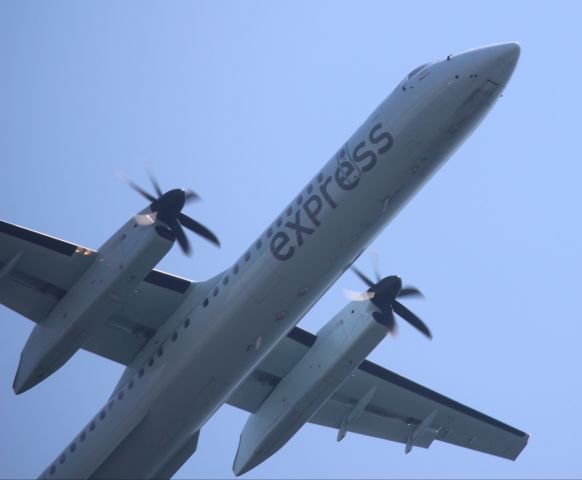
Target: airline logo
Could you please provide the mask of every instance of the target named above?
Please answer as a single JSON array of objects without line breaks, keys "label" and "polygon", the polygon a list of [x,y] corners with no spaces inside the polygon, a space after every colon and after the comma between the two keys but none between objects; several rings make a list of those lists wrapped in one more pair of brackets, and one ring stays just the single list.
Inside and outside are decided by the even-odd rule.
[{"label": "airline logo", "polygon": [[270,244],[270,250],[275,259],[282,261],[286,261],[292,258],[298,248],[304,245],[307,237],[313,234],[321,224],[319,217],[324,207],[334,209],[338,206],[336,201],[330,193],[331,186],[335,184],[340,190],[349,191],[356,189],[360,183],[361,176],[371,171],[376,165],[380,156],[390,150],[394,142],[391,134],[382,128],[382,123],[378,122],[370,129],[367,140],[362,141],[352,148],[345,144],[336,155],[338,165],[333,175],[325,177],[320,174],[317,179],[318,187],[313,189],[313,193],[291,214],[290,218],[272,238]]}]

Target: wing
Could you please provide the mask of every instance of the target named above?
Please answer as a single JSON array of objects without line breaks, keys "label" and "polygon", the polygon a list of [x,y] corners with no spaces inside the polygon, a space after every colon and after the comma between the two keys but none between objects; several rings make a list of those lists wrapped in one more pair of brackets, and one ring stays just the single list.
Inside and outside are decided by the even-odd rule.
[{"label": "wing", "polygon": [[[316,413],[310,420],[311,423],[339,429],[361,399],[374,389],[374,393],[361,414],[347,424],[347,431],[426,448],[430,446],[434,439],[513,460],[519,455],[527,443],[529,435],[368,361],[364,361],[354,373]],[[244,410],[254,413],[280,380],[302,357],[315,341],[316,336],[296,327],[249,377],[234,394],[228,403]]]},{"label": "wing", "polygon": [[[41,322],[81,276],[85,273],[97,256],[96,251],[5,222],[0,221],[0,303],[37,323]],[[155,270],[152,270],[131,296],[123,301],[118,311],[108,318],[92,326],[91,334],[82,348],[125,365],[131,361],[135,355],[163,322],[173,313],[183,300],[186,293],[193,284],[188,280]]]}]

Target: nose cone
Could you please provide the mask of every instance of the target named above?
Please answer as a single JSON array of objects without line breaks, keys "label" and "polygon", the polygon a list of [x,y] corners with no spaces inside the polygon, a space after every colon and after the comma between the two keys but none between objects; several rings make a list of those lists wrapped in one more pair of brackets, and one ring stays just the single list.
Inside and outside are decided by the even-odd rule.
[{"label": "nose cone", "polygon": [[160,214],[160,217],[163,219],[167,217],[172,218],[178,214],[181,211],[185,204],[186,196],[186,191],[179,189],[173,189],[164,194],[152,204],[152,209]]},{"label": "nose cone", "polygon": [[491,54],[499,60],[509,63],[516,64],[518,60],[520,55],[521,49],[519,44],[515,42],[508,42],[487,47],[491,52]]},{"label": "nose cone", "polygon": [[479,63],[484,77],[503,85],[507,83],[511,77],[519,59],[521,50],[519,44],[512,42],[483,47],[473,51],[476,57],[475,60]]},{"label": "nose cone", "polygon": [[368,290],[375,293],[372,302],[381,309],[386,309],[394,300],[402,288],[402,281],[400,277],[395,275],[392,275],[384,278]]}]

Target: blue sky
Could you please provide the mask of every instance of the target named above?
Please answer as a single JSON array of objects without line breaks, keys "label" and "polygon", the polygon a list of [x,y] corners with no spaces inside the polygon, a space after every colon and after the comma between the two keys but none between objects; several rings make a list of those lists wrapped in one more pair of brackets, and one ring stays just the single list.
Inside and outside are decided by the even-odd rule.
[{"label": "blue sky", "polygon": [[[530,433],[530,444],[515,463],[439,443],[404,456],[402,445],[351,435],[338,445],[334,431],[307,425],[280,452],[249,474],[253,478],[428,478],[573,478],[582,476],[579,435],[582,423],[579,339],[582,333],[578,302],[581,271],[579,209],[582,199],[582,148],[580,144],[580,2],[375,2],[371,1],[225,2],[37,2],[3,0],[0,11],[0,218],[96,249],[145,203],[118,180],[119,170],[146,186],[145,165],[153,168],[164,188],[189,187],[200,193],[205,202],[189,206],[187,212],[213,229],[223,241],[221,251],[194,240],[194,256],[186,259],[175,247],[159,267],[194,280],[206,279],[232,263],[392,89],[413,67],[475,46],[514,40],[522,45],[521,60],[503,98],[469,140],[372,244],[385,274],[395,273],[424,290],[427,300],[407,303],[430,325],[435,339],[429,343],[406,325],[373,352],[371,359],[413,380]],[[106,400],[123,367],[81,351],[64,368],[32,390],[16,398],[11,388],[20,353],[33,324],[2,307],[0,313],[0,477],[31,478],[44,469]],[[228,478],[246,413],[225,406],[203,427],[198,450],[176,475],[185,478]],[[359,288],[358,280],[347,272],[300,324],[314,332],[346,303],[341,288]],[[357,265],[370,272],[369,254],[362,256]]]}]

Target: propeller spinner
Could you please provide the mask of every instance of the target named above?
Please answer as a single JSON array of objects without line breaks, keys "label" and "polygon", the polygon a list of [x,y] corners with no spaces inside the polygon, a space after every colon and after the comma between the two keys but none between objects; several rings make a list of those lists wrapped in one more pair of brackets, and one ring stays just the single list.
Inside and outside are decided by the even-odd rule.
[{"label": "propeller spinner", "polygon": [[[178,189],[173,189],[163,193],[156,179],[150,174],[150,178],[157,196],[157,198],[127,178],[125,178],[125,182],[134,190],[142,196],[151,202],[150,206],[151,214],[147,215],[147,218],[151,224],[157,219],[166,224],[173,233],[183,252],[188,256],[191,252],[190,243],[185,234],[183,227],[204,238],[220,248],[220,243],[216,235],[203,225],[181,212],[184,206],[191,201],[199,199],[199,196],[194,192],[190,190]],[[143,223],[139,218],[138,222]]]},{"label": "propeller spinner", "polygon": [[377,281],[375,283],[355,267],[351,267],[352,271],[369,287],[367,291],[362,293],[352,292],[349,297],[353,300],[360,301],[369,300],[380,309],[380,312],[374,312],[374,319],[388,326],[391,332],[396,326],[396,322],[394,314],[396,314],[405,320],[430,339],[432,339],[432,335],[429,329],[426,325],[420,318],[401,303],[397,298],[410,297],[423,297],[422,293],[416,287],[410,286],[403,287],[401,277],[394,275],[383,278],[376,272]]}]

